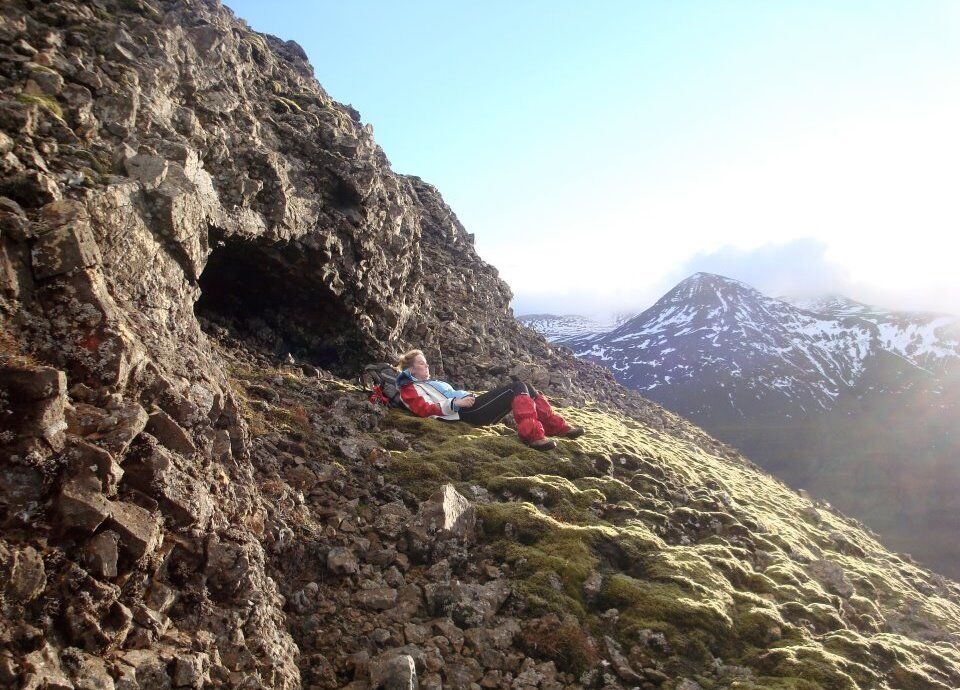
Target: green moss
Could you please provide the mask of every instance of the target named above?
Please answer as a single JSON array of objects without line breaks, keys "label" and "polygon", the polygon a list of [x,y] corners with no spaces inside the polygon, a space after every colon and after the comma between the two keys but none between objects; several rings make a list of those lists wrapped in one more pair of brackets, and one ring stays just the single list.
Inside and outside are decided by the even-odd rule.
[{"label": "green moss", "polygon": [[618,572],[608,578],[601,594],[604,605],[620,609],[628,625],[644,627],[648,622],[664,622],[679,629],[690,628],[699,628],[716,635],[722,635],[730,632],[732,625],[731,619],[716,601],[696,598],[676,584],[640,580]]},{"label": "green moss", "polygon": [[760,653],[751,662],[763,673],[788,679],[800,679],[814,683],[823,690],[860,690],[852,677],[840,669],[843,659],[812,646],[793,646],[775,649]]},{"label": "green moss", "polygon": [[737,611],[733,621],[733,632],[736,639],[757,647],[765,647],[782,636],[782,632],[785,624],[778,612],[772,607],[757,605],[752,605]]},{"label": "green moss", "polygon": [[62,120],[63,118],[63,110],[59,103],[55,98],[48,96],[42,96],[20,93],[16,99],[22,103],[37,105],[49,113]]},{"label": "green moss", "polygon": [[[847,600],[853,610],[881,621],[895,611],[902,631],[927,620],[944,631],[960,631],[960,609],[956,602],[919,593],[915,586],[924,573],[886,556],[881,546],[860,535],[857,542],[880,557],[858,558],[835,552],[829,532],[850,532],[852,528],[827,510],[818,526],[800,519],[804,503],[786,487],[742,463],[708,454],[691,442],[590,406],[559,412],[589,431],[575,442],[562,441],[556,450],[544,454],[520,444],[514,431],[502,425],[481,428],[415,417],[399,410],[387,413],[383,433],[401,431],[413,445],[407,452],[392,451],[387,477],[424,498],[448,480],[463,488],[475,485],[489,490],[490,502],[478,504],[481,546],[508,565],[515,595],[531,611],[574,615],[599,634],[611,634],[626,645],[641,642],[651,630],[667,637],[670,661],[691,678],[705,671],[717,655],[727,663],[746,664],[758,674],[753,682],[739,679],[730,687],[793,690],[840,690],[876,686],[881,673],[909,688],[932,687],[960,664],[959,652],[947,643],[935,647],[890,634],[865,636],[848,629],[838,609],[841,601],[809,576],[803,563],[827,556],[846,570],[858,593]],[[596,602],[584,598],[583,584],[592,571],[604,574],[602,590]],[[613,627],[599,615],[610,607],[620,611]],[[718,485],[730,500],[717,500]],[[904,619],[904,611],[923,614]],[[938,634],[923,627],[924,636]]]}]

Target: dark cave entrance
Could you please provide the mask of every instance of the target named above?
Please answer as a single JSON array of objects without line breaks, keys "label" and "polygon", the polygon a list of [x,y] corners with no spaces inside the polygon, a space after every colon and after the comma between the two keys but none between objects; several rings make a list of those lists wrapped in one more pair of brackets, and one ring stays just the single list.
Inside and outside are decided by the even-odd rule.
[{"label": "dark cave entrance", "polygon": [[275,242],[221,235],[211,231],[210,242],[213,250],[199,279],[201,294],[195,305],[195,313],[206,331],[212,324],[227,329],[232,336],[255,348],[266,351],[279,358],[291,354],[297,359],[349,377],[354,375],[369,358],[367,340],[358,328],[356,318],[321,279],[323,261],[307,247],[291,242]]}]

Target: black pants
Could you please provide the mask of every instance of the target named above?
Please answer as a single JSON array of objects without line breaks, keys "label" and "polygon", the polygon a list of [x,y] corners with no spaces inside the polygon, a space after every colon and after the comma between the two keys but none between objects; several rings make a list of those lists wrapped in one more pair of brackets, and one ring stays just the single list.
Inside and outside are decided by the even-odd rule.
[{"label": "black pants", "polygon": [[461,420],[476,426],[486,425],[496,423],[511,411],[513,398],[519,394],[527,394],[534,398],[539,394],[534,387],[521,381],[516,381],[512,383],[484,393],[477,397],[472,407],[460,409],[459,416]]}]

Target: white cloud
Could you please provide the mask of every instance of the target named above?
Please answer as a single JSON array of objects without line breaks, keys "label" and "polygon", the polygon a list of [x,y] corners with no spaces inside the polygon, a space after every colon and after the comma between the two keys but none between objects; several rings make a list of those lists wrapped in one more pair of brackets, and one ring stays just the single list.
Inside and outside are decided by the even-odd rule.
[{"label": "white cloud", "polygon": [[898,110],[847,116],[824,123],[803,123],[781,129],[778,137],[759,138],[736,156],[700,158],[696,164],[673,160],[661,178],[624,172],[568,180],[568,193],[556,195],[558,207],[520,219],[500,218],[499,223],[518,223],[509,240],[480,248],[484,256],[500,268],[523,307],[557,311],[576,303],[578,311],[596,315],[649,306],[684,269],[706,261],[727,262],[749,282],[754,274],[765,284],[756,287],[776,292],[777,260],[785,282],[798,285],[805,271],[811,288],[852,292],[849,296],[892,307],[960,312],[960,206],[957,202],[960,178],[960,102],[910,104]]}]

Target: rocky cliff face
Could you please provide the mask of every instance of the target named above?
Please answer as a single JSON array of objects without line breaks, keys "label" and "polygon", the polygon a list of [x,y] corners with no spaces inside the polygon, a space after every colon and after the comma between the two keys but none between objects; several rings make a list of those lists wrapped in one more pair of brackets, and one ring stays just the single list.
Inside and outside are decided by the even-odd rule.
[{"label": "rocky cliff face", "polygon": [[[0,7],[0,576],[0,682],[29,688],[312,687],[412,687],[418,674],[425,686],[550,687],[620,684],[690,688],[767,674],[788,678],[799,658],[793,650],[748,666],[714,665],[711,654],[748,659],[685,627],[680,649],[668,622],[698,608],[633,615],[604,642],[596,607],[638,607],[640,563],[669,545],[662,536],[634,543],[647,556],[587,540],[574,548],[597,551],[571,575],[553,561],[527,574],[530,558],[509,544],[530,546],[550,531],[483,505],[523,511],[552,527],[568,505],[547,500],[563,483],[523,487],[507,478],[565,473],[579,481],[571,524],[639,520],[652,511],[616,483],[650,465],[615,438],[637,430],[750,474],[750,465],[695,428],[614,384],[611,374],[559,351],[513,321],[508,287],[476,256],[471,239],[434,188],[416,178],[396,175],[357,113],[325,95],[298,45],[255,33],[216,2],[129,0],[83,2],[14,0]],[[411,345],[423,346],[445,377],[480,390],[512,374],[528,378],[558,400],[630,414],[589,454],[567,444],[555,467],[535,463],[503,426],[483,433],[505,466],[456,475],[468,439],[447,438],[459,425],[411,425],[409,417],[372,407],[348,380],[361,363],[393,356]],[[759,643],[814,639],[800,620],[815,616],[821,629],[892,633],[907,655],[850,661],[892,687],[956,686],[957,587],[897,559],[863,535],[864,544],[903,571],[868,622],[866,604],[848,605],[847,618],[802,610],[789,622],[770,612]],[[644,488],[671,517],[659,528],[672,541],[706,539],[708,502],[680,510],[695,475],[679,474]],[[801,596],[793,599],[841,608],[820,585]],[[853,677],[825,656],[822,679]],[[715,634],[741,616],[725,613],[707,620]],[[832,531],[855,533],[858,528],[831,517]],[[631,580],[610,578],[633,561]],[[920,639],[936,639],[934,651],[917,648]]]}]

